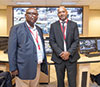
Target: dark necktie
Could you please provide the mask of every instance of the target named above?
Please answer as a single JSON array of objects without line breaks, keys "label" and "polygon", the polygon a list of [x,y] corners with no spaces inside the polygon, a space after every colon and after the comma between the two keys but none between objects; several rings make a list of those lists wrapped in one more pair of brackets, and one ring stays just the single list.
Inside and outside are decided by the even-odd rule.
[{"label": "dark necktie", "polygon": [[64,25],[65,21],[62,21],[62,26],[64,31]]}]

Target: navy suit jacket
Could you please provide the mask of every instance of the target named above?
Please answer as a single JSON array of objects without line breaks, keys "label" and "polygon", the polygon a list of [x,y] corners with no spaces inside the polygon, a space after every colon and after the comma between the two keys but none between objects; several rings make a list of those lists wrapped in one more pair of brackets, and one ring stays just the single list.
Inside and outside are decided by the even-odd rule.
[{"label": "navy suit jacket", "polygon": [[[79,35],[78,28],[76,23],[69,20],[68,19],[66,34],[66,41],[65,39],[66,43],[66,48],[69,53],[70,51],[70,55],[69,58],[70,56],[69,61],[72,62],[76,62],[80,57],[78,53],[79,39]],[[63,34],[61,30],[60,23],[58,20],[57,22],[56,22],[52,24],[51,23],[50,34],[50,41],[49,41],[51,46],[53,50],[52,56],[52,60],[57,63],[61,63],[63,60],[62,59],[59,55],[63,50],[64,52],[64,41]]]},{"label": "navy suit jacket", "polygon": [[[10,71],[13,71],[17,69],[19,72],[18,77],[19,75],[19,78],[26,80],[30,80],[35,78],[36,77],[37,69],[37,55],[36,46],[33,39],[31,34],[25,22],[20,24],[19,24],[12,27],[10,33],[8,44],[8,55],[9,59]],[[43,36],[42,29],[40,29],[37,25],[36,27],[37,29],[41,38],[43,44],[44,54],[44,59],[42,64],[41,65],[41,70],[45,73],[47,74],[48,73],[47,70],[47,63],[46,59],[45,50]]]}]

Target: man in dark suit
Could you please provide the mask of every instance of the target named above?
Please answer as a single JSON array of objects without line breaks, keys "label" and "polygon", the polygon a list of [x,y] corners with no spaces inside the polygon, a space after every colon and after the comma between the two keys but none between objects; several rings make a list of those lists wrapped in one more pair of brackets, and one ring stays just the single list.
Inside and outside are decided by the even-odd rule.
[{"label": "man in dark suit", "polygon": [[68,21],[67,15],[68,13],[65,7],[64,6],[60,6],[58,9],[58,13],[59,21],[54,22],[56,23],[51,24],[50,33],[50,43],[52,50],[53,48],[52,59],[55,63],[55,67],[57,76],[57,84],[58,86],[56,87],[65,87],[64,84],[65,72],[67,68],[67,72],[69,87],[76,87],[76,83],[77,61],[80,57],[78,53],[79,38],[79,34],[77,25],[76,23],[69,20]]},{"label": "man in dark suit", "polygon": [[26,10],[26,14],[25,15],[26,21],[23,23],[16,25],[11,28],[9,39],[8,46],[8,54],[9,60],[10,70],[13,76],[16,76],[16,87],[37,87],[38,81],[39,83],[40,70],[41,68],[41,71],[47,74],[47,66],[46,62],[47,63],[46,59],[44,43],[42,29],[35,24],[36,20],[37,22],[38,17],[38,13],[36,9],[34,8],[30,8]]}]

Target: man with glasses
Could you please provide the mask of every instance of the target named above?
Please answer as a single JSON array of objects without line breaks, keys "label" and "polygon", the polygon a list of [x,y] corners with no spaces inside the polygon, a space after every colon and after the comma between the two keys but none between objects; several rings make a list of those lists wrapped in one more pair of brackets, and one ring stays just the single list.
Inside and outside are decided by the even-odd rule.
[{"label": "man with glasses", "polygon": [[11,28],[8,44],[8,51],[9,63],[11,74],[14,76],[16,76],[16,87],[37,87],[39,82],[40,72],[40,70],[46,74],[48,73],[47,70],[47,63],[46,59],[44,43],[42,29],[35,24],[36,20],[37,22],[38,17],[38,13],[36,9],[34,8],[30,8],[26,10],[26,14],[25,15],[26,21],[23,23],[16,25]]}]

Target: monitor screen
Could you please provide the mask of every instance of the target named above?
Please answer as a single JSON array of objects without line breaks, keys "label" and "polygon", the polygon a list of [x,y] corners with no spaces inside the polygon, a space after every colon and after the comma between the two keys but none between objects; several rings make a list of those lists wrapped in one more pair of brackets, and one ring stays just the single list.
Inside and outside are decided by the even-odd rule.
[{"label": "monitor screen", "polygon": [[[49,34],[50,28],[51,23],[52,23],[58,20],[57,11],[58,8],[56,7],[37,7],[38,12],[39,14],[38,19],[36,23],[36,24],[42,28],[43,29],[43,33],[45,34]],[[66,7],[66,8],[68,11],[68,19],[71,20],[75,21],[77,23],[79,31],[79,34],[82,34],[83,28],[83,8],[81,7]],[[13,24],[15,25],[21,23],[25,21],[25,13],[26,9],[30,8],[28,7],[17,7],[13,8]]]},{"label": "monitor screen", "polygon": [[96,52],[97,50],[96,40],[94,39],[80,39],[80,53],[85,54],[87,54],[91,52]]},{"label": "monitor screen", "polygon": [[51,45],[50,47],[49,40],[45,40],[45,48],[46,54],[51,54],[52,52]]},{"label": "monitor screen", "polygon": [[100,51],[100,39],[97,39],[97,50]]}]

